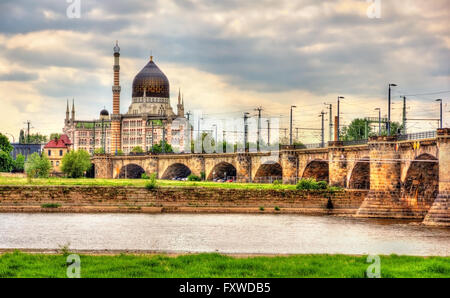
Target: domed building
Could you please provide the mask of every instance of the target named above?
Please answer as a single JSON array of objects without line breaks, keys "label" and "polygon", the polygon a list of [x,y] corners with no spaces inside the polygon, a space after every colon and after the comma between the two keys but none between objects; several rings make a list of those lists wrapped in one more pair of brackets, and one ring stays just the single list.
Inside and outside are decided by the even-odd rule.
[{"label": "domed building", "polygon": [[105,153],[116,154],[120,152],[129,153],[136,147],[140,147],[145,151],[150,152],[153,145],[158,144],[163,140],[170,144],[175,151],[182,152],[187,142],[184,137],[188,125],[184,113],[184,103],[180,91],[178,92],[177,113],[174,112],[170,102],[170,83],[166,76],[156,64],[151,56],[147,64],[138,72],[133,81],[132,88],[131,103],[126,114],[120,114],[120,98],[121,94],[120,77],[120,48],[117,43],[113,49],[114,55],[114,82],[112,87],[113,97],[111,114],[105,109],[101,110],[99,119],[93,120],[75,120],[75,106],[73,101],[71,113],[67,102],[65,125],[63,132],[69,136],[73,144],[73,149],[83,149],[92,153],[99,148],[103,148]]}]

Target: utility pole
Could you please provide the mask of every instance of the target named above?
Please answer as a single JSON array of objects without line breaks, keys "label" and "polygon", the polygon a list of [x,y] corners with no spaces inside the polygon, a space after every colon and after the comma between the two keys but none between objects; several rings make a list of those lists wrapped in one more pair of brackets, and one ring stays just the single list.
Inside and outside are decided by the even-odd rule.
[{"label": "utility pole", "polygon": [[332,109],[332,104],[329,104],[329,141],[332,141],[333,139],[333,119],[332,114],[333,116]]},{"label": "utility pole", "polygon": [[297,142],[299,138],[298,135],[299,128],[297,127],[295,128],[296,132],[296,140]]},{"label": "utility pole", "polygon": [[338,96],[337,101],[337,141],[341,140],[340,139],[340,99],[344,99],[344,97],[340,96]]},{"label": "utility pole", "polygon": [[293,108],[297,108],[295,107],[297,106],[291,105],[290,110],[290,141],[289,145],[293,145],[292,135],[292,131],[293,117]]},{"label": "utility pole", "polygon": [[406,113],[406,96],[403,96],[403,103],[402,118],[403,134],[406,135],[406,120],[407,122]]},{"label": "utility pole", "polygon": [[247,146],[248,130],[247,119],[249,118],[248,114],[250,113],[246,112],[244,114],[244,152],[247,152]]},{"label": "utility pole", "polygon": [[443,116],[442,103],[442,99],[436,99],[437,102],[440,102],[440,111],[439,124],[439,128],[442,129],[443,127]]},{"label": "utility pole", "polygon": [[374,110],[378,110],[379,113],[378,118],[378,124],[379,128],[378,133],[379,137],[381,134],[381,108],[377,108]]},{"label": "utility pole", "polygon": [[325,113],[322,111],[321,110],[321,114],[318,116],[321,117],[321,148],[325,147],[324,146],[324,117]]},{"label": "utility pole", "polygon": [[391,84],[390,82],[388,90],[388,114],[387,131],[387,135],[390,136],[391,134],[390,129],[391,131],[391,123],[390,125],[391,119],[391,87],[394,87],[398,85],[394,84]]},{"label": "utility pole", "polygon": [[268,119],[266,120],[267,124],[267,145],[269,148],[270,144],[270,119]]},{"label": "utility pole", "polygon": [[258,121],[257,126],[258,124],[257,131],[257,150],[259,153],[260,149],[260,140],[261,122],[261,111],[264,109],[260,106],[256,108],[255,107],[255,111],[258,111]]}]

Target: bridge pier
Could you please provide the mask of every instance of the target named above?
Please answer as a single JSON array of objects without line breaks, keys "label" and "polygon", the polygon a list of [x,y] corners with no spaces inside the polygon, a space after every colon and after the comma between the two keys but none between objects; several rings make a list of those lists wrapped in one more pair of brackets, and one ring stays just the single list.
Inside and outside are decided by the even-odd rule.
[{"label": "bridge pier", "polygon": [[427,225],[450,226],[450,214],[448,210],[448,203],[450,200],[450,128],[446,128],[437,130],[437,144],[438,148],[439,170],[439,193],[432,206],[428,212],[423,222],[423,223]]},{"label": "bridge pier", "polygon": [[97,178],[108,179],[113,178],[113,163],[110,155],[103,154],[105,155],[96,155],[92,160],[93,165],[94,163],[95,169],[95,178]]},{"label": "bridge pier", "polygon": [[297,153],[294,151],[283,151],[280,157],[281,164],[282,168],[282,177],[283,183],[288,184],[294,184],[297,182],[298,172],[298,167],[299,161]]},{"label": "bridge pier", "polygon": [[357,217],[394,218],[403,218],[420,219],[424,216],[423,211],[417,210],[412,207],[408,206],[407,202],[401,200],[401,170],[400,155],[397,151],[396,144],[396,136],[377,136],[369,138],[370,174],[370,190],[366,198],[357,213]]},{"label": "bridge pier", "polygon": [[329,143],[329,184],[332,186],[336,186],[344,188],[347,187],[347,178],[346,180],[347,174],[347,168],[346,153],[344,149],[343,142],[339,141],[333,141]]},{"label": "bridge pier", "polygon": [[237,154],[236,173],[236,181],[244,183],[245,182],[252,182],[251,174],[252,172],[252,166],[251,157],[249,153],[239,153]]}]

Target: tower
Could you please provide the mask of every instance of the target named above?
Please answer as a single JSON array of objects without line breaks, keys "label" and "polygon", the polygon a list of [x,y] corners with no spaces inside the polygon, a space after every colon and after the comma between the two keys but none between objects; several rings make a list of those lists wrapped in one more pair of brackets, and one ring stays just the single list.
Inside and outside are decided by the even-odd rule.
[{"label": "tower", "polygon": [[119,66],[120,48],[118,44],[117,40],[114,49],[114,64],[113,68],[114,74],[114,83],[112,87],[113,97],[113,109],[111,117],[111,132],[112,136],[111,141],[111,148],[110,152],[115,153],[121,149],[121,127],[120,104],[120,96],[121,88],[119,82],[120,64]]},{"label": "tower", "polygon": [[75,120],[75,113],[74,98],[72,104],[71,119],[71,123],[74,124]]},{"label": "tower", "polygon": [[184,117],[184,102],[182,98],[180,88],[179,91],[178,100],[177,109],[177,113],[178,117]]},{"label": "tower", "polygon": [[69,107],[68,100],[67,98],[66,112],[65,123],[66,127],[68,125],[70,120],[69,117],[70,112],[69,111]]}]

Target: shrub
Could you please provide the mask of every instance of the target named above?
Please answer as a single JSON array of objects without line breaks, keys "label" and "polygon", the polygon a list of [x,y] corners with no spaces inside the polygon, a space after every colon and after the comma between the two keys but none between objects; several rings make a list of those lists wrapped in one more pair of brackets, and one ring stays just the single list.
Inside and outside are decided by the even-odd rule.
[{"label": "shrub", "polygon": [[280,180],[274,180],[273,183],[274,186],[278,186],[282,184],[282,181]]},{"label": "shrub", "polygon": [[105,154],[105,150],[101,147],[102,148],[98,148],[94,150],[94,154]]},{"label": "shrub", "polygon": [[201,172],[201,180],[206,180],[206,176],[205,172]]},{"label": "shrub", "polygon": [[298,182],[296,186],[296,189],[299,190],[324,190],[328,189],[328,185],[325,181],[321,181],[317,182],[315,179],[309,178],[307,179],[303,179]]},{"label": "shrub", "polygon": [[277,206],[275,206],[274,209],[276,211],[280,211],[280,208]]},{"label": "shrub", "polygon": [[264,211],[266,209],[262,206],[260,206],[259,209],[260,211]]},{"label": "shrub", "polygon": [[150,178],[145,172],[141,174],[141,179],[150,179]]},{"label": "shrub", "polygon": [[145,185],[146,189],[150,190],[155,189],[157,185],[156,184],[156,173],[152,173],[149,178],[149,180]]},{"label": "shrub", "polygon": [[144,152],[142,148],[143,147],[138,146],[134,146],[136,147],[132,148],[131,152],[134,153],[142,153]]},{"label": "shrub", "polygon": [[25,163],[25,171],[29,180],[32,178],[48,178],[51,170],[52,168],[51,164],[47,157],[44,155],[40,155],[36,152],[30,155]]},{"label": "shrub", "polygon": [[16,159],[13,164],[13,171],[16,172],[23,172],[24,170],[25,158],[22,154],[18,154],[16,157]]},{"label": "shrub", "polygon": [[91,166],[90,157],[89,153],[84,150],[74,150],[65,154],[62,160],[62,165],[61,170],[70,178],[76,178],[83,177],[84,173],[89,170]]},{"label": "shrub", "polygon": [[187,177],[188,179],[186,180],[191,181],[201,181],[201,178],[200,177],[193,174],[191,174]]}]

